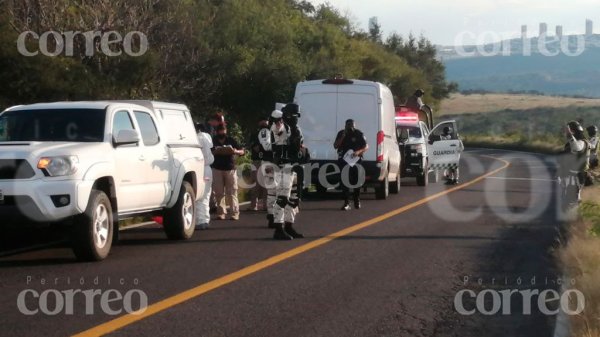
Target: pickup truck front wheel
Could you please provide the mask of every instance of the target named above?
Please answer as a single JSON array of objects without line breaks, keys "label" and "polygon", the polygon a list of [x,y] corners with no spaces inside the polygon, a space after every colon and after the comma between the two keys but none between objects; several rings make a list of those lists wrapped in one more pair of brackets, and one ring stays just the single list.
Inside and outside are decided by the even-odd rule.
[{"label": "pickup truck front wheel", "polygon": [[187,182],[183,182],[176,204],[171,208],[164,211],[164,222],[163,224],[165,232],[168,238],[172,240],[186,240],[192,237],[195,229],[195,195],[193,187]]},{"label": "pickup truck front wheel", "polygon": [[105,259],[109,254],[112,244],[114,226],[113,219],[113,214],[110,200],[104,192],[97,190],[92,190],[87,208],[84,214],[79,215],[75,220],[71,230],[71,241],[73,250],[77,258],[84,261],[99,261]]}]

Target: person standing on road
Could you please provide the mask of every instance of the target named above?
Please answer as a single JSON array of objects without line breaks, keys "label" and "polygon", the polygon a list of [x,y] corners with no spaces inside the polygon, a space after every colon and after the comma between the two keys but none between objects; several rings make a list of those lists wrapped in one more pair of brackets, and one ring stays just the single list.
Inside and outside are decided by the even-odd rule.
[{"label": "person standing on road", "polygon": [[196,208],[197,212],[196,219],[196,229],[208,229],[210,222],[210,209],[209,204],[211,196],[213,179],[211,166],[214,161],[214,157],[212,153],[213,144],[211,135],[208,134],[204,125],[197,123],[196,128],[199,143],[201,147],[204,158],[204,179],[205,185],[203,197],[196,202]]},{"label": "person standing on road", "polygon": [[264,162],[270,162],[272,159],[272,152],[264,147],[264,139],[271,136],[269,128],[269,122],[266,120],[261,120],[258,124],[258,130],[252,137],[250,144],[251,156],[255,170],[253,170],[252,174],[255,186],[251,190],[250,210],[254,211],[267,210],[267,191],[265,185],[264,174],[262,167]]},{"label": "person standing on road", "polygon": [[[206,132],[212,137],[216,136],[217,129],[220,125],[227,126],[225,121],[224,116],[220,111],[209,116],[206,120],[205,126],[206,128]],[[209,201],[210,209],[210,214],[215,214],[217,211],[217,203],[216,198],[215,191],[216,190],[212,189]]]},{"label": "person standing on road", "polygon": [[[235,160],[236,155],[244,155],[245,151],[241,148],[235,140],[227,135],[227,128],[223,125],[219,125],[216,130],[216,135],[213,139],[213,147],[212,151],[215,158],[212,166],[213,170],[213,187],[215,194],[217,205],[217,219],[224,220],[227,213],[225,205],[229,206],[231,214],[230,220],[239,220],[238,182]],[[222,202],[225,197],[226,203]]]},{"label": "person standing on road", "polygon": [[[334,148],[338,151],[339,163],[342,178],[340,182],[342,190],[344,194],[344,203],[342,210],[347,211],[351,209],[350,204],[350,186],[354,186],[353,191],[353,196],[354,206],[357,210],[361,208],[360,199],[360,191],[365,180],[359,182],[360,165],[363,155],[369,148],[364,134],[358,129],[356,129],[354,120],[348,119],[345,123],[345,128],[338,132],[334,144]],[[359,159],[352,164],[347,161],[351,161]],[[344,179],[347,171],[348,180]]]},{"label": "person standing on road", "polygon": [[[450,167],[444,171],[444,176],[446,179],[446,185],[457,185],[459,182],[459,167],[457,166],[455,167]],[[444,127],[441,135],[440,136],[440,141],[448,140],[452,140],[454,137],[452,131],[450,127]],[[465,149],[461,141],[458,150],[460,153]]]},{"label": "person standing on road", "polygon": [[594,169],[599,166],[598,157],[599,138],[597,137],[598,129],[596,126],[592,125],[587,128],[590,146],[591,148],[589,164],[590,164],[590,169]]},{"label": "person standing on road", "polygon": [[421,89],[417,89],[413,95],[408,98],[405,104],[407,108],[413,109],[411,110],[419,111],[423,108],[424,104],[422,98],[424,96],[425,92]]},{"label": "person standing on road", "polygon": [[273,238],[277,240],[291,240],[305,237],[294,229],[294,225],[299,206],[299,200],[297,194],[294,190],[294,186],[297,182],[297,175],[293,167],[304,162],[306,152],[303,146],[303,139],[301,131],[297,126],[300,115],[298,104],[288,104],[281,111],[277,110],[272,112],[273,124],[271,129],[273,158],[273,172],[274,178],[268,189],[269,203],[273,202],[272,206],[273,212],[273,223],[274,231]]},{"label": "person standing on road", "polygon": [[564,190],[563,197],[564,205],[567,206],[580,201],[581,199],[581,190],[584,185],[589,165],[590,151],[591,147],[589,143],[585,138],[584,131],[580,123],[576,121],[572,121],[567,124],[566,131],[567,142],[564,147],[564,150],[559,162],[559,173],[560,183]]}]

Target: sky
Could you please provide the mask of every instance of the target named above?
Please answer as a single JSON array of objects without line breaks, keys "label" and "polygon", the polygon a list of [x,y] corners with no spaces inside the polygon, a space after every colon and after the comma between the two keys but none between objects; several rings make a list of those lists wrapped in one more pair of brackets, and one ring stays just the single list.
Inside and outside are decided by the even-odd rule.
[{"label": "sky", "polygon": [[393,31],[405,36],[411,32],[417,35],[423,34],[435,44],[450,45],[476,44],[494,42],[511,37],[520,37],[521,25],[528,25],[528,36],[534,36],[538,34],[540,22],[547,22],[549,35],[554,35],[556,25],[562,25],[565,34],[584,34],[586,18],[594,21],[594,32],[600,35],[600,0],[412,0],[309,0],[316,5],[328,2],[355,20],[361,29],[368,30],[369,17],[377,17],[385,36]]}]

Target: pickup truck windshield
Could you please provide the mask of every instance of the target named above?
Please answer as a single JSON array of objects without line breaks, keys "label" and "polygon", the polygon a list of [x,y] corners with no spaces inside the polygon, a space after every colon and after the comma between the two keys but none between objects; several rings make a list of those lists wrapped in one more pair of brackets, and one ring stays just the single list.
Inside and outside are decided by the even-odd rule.
[{"label": "pickup truck windshield", "polygon": [[37,141],[60,142],[102,142],[104,138],[105,119],[106,113],[104,109],[50,109],[46,110],[24,110],[8,111],[0,116],[0,141],[4,142],[11,141]]},{"label": "pickup truck windshield", "polygon": [[398,126],[397,129],[398,133],[396,133],[400,136],[403,132],[404,131],[407,136],[411,138],[422,138],[423,136],[419,127],[405,126]]}]

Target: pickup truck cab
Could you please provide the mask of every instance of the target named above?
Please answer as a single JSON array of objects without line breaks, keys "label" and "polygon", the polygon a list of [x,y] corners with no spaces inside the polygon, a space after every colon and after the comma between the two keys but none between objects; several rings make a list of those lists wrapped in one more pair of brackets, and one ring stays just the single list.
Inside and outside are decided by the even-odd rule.
[{"label": "pickup truck cab", "polygon": [[429,163],[428,146],[428,138],[430,131],[426,123],[420,120],[418,114],[404,107],[396,107],[396,124],[398,140],[402,157],[401,173],[402,177],[415,177],[418,186],[428,186],[430,174],[434,174],[436,182],[438,178],[438,172],[430,167]]},{"label": "pickup truck cab", "polygon": [[195,222],[195,201],[202,197],[204,161],[189,110],[185,105],[145,101],[98,101],[94,102],[69,102],[34,104],[9,108],[0,114],[0,217],[5,221],[21,224],[32,223],[55,223],[68,226],[75,255],[81,260],[96,261],[107,258],[114,240],[118,235],[118,221],[133,216],[160,213],[164,218],[164,228],[168,239],[189,239],[193,235]]},{"label": "pickup truck cab", "polygon": [[[438,182],[440,173],[445,171],[446,169],[458,167],[462,146],[457,131],[457,123],[453,120],[445,121],[438,124],[430,130],[428,124],[433,120],[426,117],[423,120],[423,113],[417,113],[404,106],[396,107],[396,123],[398,139],[402,156],[402,177],[415,177],[418,186],[428,186],[431,174],[434,178],[434,182]],[[450,131],[450,139],[446,139],[441,136],[445,127]]]}]

